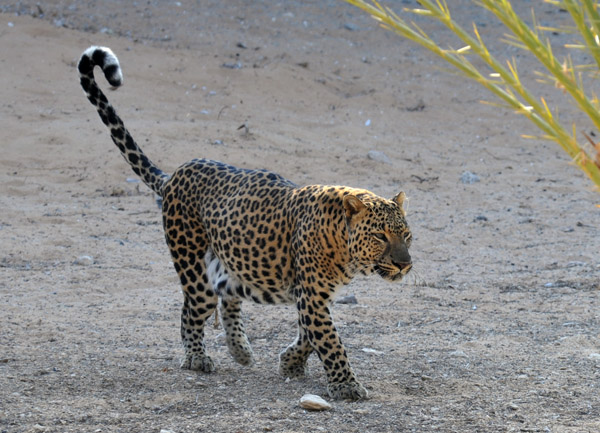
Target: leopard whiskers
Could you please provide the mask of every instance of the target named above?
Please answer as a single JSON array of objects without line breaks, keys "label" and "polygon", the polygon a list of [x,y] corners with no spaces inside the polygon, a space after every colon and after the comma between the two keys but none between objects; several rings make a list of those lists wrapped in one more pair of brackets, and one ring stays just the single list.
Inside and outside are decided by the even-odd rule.
[{"label": "leopard whiskers", "polygon": [[425,286],[429,286],[418,267],[415,267],[413,263],[413,266],[407,276],[409,279],[407,282],[412,285],[415,286],[421,287]]}]

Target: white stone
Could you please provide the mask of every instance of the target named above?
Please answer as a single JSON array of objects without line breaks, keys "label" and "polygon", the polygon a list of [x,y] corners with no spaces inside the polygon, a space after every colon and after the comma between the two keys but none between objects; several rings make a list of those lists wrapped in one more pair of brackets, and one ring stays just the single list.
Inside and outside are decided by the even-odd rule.
[{"label": "white stone", "polygon": [[322,411],[331,409],[332,407],[328,402],[321,397],[317,395],[310,394],[306,394],[300,398],[300,406],[305,409],[309,410],[318,411]]},{"label": "white stone", "polygon": [[480,181],[480,180],[479,176],[469,171],[464,171],[466,172],[463,172],[460,179],[463,184],[472,184]]},{"label": "white stone", "polygon": [[366,353],[378,355],[383,355],[384,353],[384,352],[369,348],[362,348],[361,350]]},{"label": "white stone", "polygon": [[86,255],[85,255],[78,257],[74,262],[74,264],[84,266],[88,266],[93,264],[95,262],[94,261],[93,257]]},{"label": "white stone", "polygon": [[390,158],[383,152],[374,150],[372,150],[367,153],[367,157],[372,160],[379,162],[388,164],[392,164],[392,162]]},{"label": "white stone", "polygon": [[464,351],[460,350],[456,350],[449,353],[450,356],[459,357],[468,358],[467,354]]}]

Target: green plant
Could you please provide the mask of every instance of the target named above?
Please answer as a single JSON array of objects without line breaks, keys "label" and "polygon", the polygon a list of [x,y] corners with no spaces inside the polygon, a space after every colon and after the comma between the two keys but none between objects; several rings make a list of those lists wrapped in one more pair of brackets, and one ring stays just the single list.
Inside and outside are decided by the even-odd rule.
[{"label": "green plant", "polygon": [[[445,60],[467,77],[477,82],[497,96],[507,105],[533,122],[542,132],[541,137],[558,143],[577,165],[600,189],[600,143],[596,143],[585,133],[586,141],[578,143],[575,124],[570,132],[564,128],[549,107],[545,99],[536,97],[523,84],[514,59],[502,62],[492,55],[482,39],[475,24],[470,34],[453,20],[445,0],[419,0],[421,8],[404,8],[405,12],[427,17],[439,21],[456,35],[464,45],[461,49],[444,49],[415,23],[406,21],[388,7],[383,6],[375,0],[371,2],[360,0],[344,0],[368,13],[385,28],[421,45]],[[478,5],[493,13],[510,32],[508,42],[525,50],[534,55],[544,69],[536,74],[561,89],[572,98],[579,110],[587,116],[600,132],[600,102],[596,96],[586,94],[580,70],[582,65],[574,65],[569,56],[561,62],[555,56],[550,42],[543,38],[543,30],[553,30],[538,26],[533,15],[533,26],[529,27],[515,12],[509,0],[473,0]],[[600,68],[600,16],[593,0],[545,0],[569,12],[575,26],[574,32],[581,36],[581,44],[568,46],[588,50],[596,63],[593,68]],[[485,71],[468,59],[474,54],[486,65]]]}]

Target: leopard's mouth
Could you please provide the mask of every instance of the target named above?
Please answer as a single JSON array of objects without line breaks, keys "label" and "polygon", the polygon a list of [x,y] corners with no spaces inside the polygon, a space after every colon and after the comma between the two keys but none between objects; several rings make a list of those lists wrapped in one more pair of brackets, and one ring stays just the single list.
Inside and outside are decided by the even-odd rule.
[{"label": "leopard's mouth", "polygon": [[380,276],[386,280],[391,281],[399,281],[409,272],[412,267],[412,263],[402,264],[399,266],[384,264],[375,264],[375,270]]}]

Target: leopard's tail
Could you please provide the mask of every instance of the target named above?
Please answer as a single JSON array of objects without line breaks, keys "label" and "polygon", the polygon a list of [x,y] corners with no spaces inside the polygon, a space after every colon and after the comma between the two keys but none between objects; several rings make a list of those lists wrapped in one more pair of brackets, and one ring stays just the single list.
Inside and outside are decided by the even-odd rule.
[{"label": "leopard's tail", "polygon": [[119,87],[123,80],[121,69],[117,58],[109,48],[93,46],[83,52],[78,65],[81,85],[88,99],[96,108],[104,124],[109,128],[113,142],[117,145],[126,161],[130,164],[133,170],[143,181],[149,187],[155,192],[162,196],[162,189],[169,176],[161,170],[146,156],[125,127],[123,122],[96,83],[93,72],[95,66],[100,66],[108,82],[115,88]]}]

